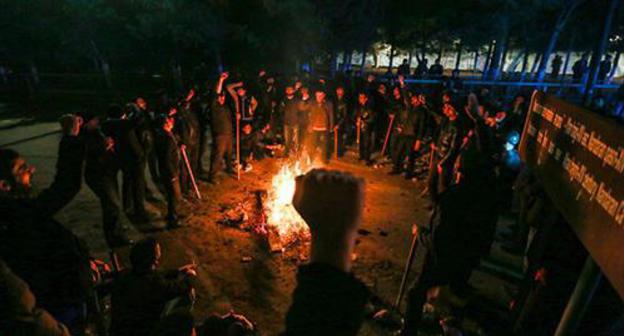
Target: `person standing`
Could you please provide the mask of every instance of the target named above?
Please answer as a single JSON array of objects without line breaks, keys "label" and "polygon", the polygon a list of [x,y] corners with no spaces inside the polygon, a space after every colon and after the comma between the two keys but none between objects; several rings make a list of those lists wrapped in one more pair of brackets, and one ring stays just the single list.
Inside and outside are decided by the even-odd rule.
[{"label": "person standing", "polygon": [[560,55],[556,54],[553,59],[551,63],[551,78],[552,80],[556,80],[558,78],[559,74],[563,61],[562,62],[562,57]]},{"label": "person standing", "polygon": [[105,135],[99,128],[99,121],[93,118],[89,123],[98,124],[97,126],[87,129],[83,134],[86,145],[86,152],[84,176],[87,185],[99,199],[102,213],[102,221],[105,239],[109,247],[116,247],[131,244],[132,242],[127,236],[122,226],[122,216],[123,212],[119,190],[118,174],[121,169],[120,161],[113,138]]},{"label": "person standing", "polygon": [[228,77],[228,73],[224,72],[220,76],[215,92],[216,96],[211,108],[212,120],[213,148],[211,154],[211,158],[210,173],[208,181],[213,184],[216,183],[216,176],[222,169],[224,159],[227,173],[232,175],[234,172],[232,167],[233,139],[233,120],[232,111],[226,103],[226,97],[223,91],[223,83]]},{"label": "person standing", "polygon": [[339,85],[335,90],[336,95],[333,104],[335,111],[335,120],[334,131],[336,134],[338,145],[338,151],[337,156],[341,157],[345,154],[346,150],[347,137],[349,136],[351,125],[350,118],[349,103],[345,95],[345,88]]},{"label": "person standing", "polygon": [[585,74],[587,70],[588,64],[588,57],[589,57],[587,53],[584,53],[581,58],[574,63],[572,68],[573,74],[573,78],[574,82],[578,82],[582,81],[583,77]]},{"label": "person standing", "polygon": [[374,145],[373,140],[373,128],[375,116],[375,112],[370,106],[366,93],[362,92],[358,96],[358,103],[355,111],[356,119],[356,128],[359,128],[360,139],[359,140],[359,159],[365,161],[366,164],[370,166],[373,164],[371,157]]},{"label": "person standing", "polygon": [[299,125],[299,115],[298,104],[299,100],[295,96],[295,89],[291,86],[287,86],[285,89],[285,95],[279,105],[280,114],[283,116],[283,125],[285,149],[285,155],[288,156],[295,154],[296,155],[299,151],[299,136],[300,132]]},{"label": "person standing", "polygon": [[399,174],[403,172],[403,163],[406,157],[408,157],[408,165],[406,171],[406,179],[412,179],[416,157],[421,148],[425,130],[425,125],[427,116],[427,112],[423,107],[417,95],[410,96],[410,104],[409,108],[400,110],[397,116],[395,128],[398,134],[394,152],[393,160],[394,164],[391,174]]},{"label": "person standing", "polygon": [[319,147],[321,152],[324,162],[328,163],[330,158],[329,139],[330,133],[333,128],[334,122],[333,108],[332,104],[326,101],[326,94],[321,87],[320,88],[315,89],[315,101],[310,104],[309,109],[309,134],[311,135],[310,144],[312,151],[312,156],[315,157]]},{"label": "person standing", "polygon": [[161,184],[163,185],[167,203],[167,213],[166,218],[167,224],[167,228],[174,229],[182,226],[179,217],[179,205],[181,198],[181,189],[179,177],[180,175],[180,149],[175,135],[173,131],[175,126],[175,120],[173,115],[162,115],[157,119],[156,144],[155,148],[158,161],[161,180]]},{"label": "person standing", "polygon": [[598,73],[598,77],[597,79],[602,82],[604,82],[609,74],[611,70],[612,66],[612,55],[608,54],[607,54],[602,62],[600,62],[600,67]]}]

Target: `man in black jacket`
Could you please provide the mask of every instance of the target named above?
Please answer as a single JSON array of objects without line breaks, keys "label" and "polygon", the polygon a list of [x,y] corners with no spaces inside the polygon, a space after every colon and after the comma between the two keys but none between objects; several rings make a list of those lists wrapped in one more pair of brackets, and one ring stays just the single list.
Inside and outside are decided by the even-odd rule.
[{"label": "man in black jacket", "polygon": [[350,117],[349,103],[345,95],[345,90],[343,86],[338,86],[335,90],[336,97],[333,103],[334,109],[335,119],[334,132],[338,135],[336,135],[338,143],[338,151],[337,156],[342,157],[345,153],[346,149],[347,137],[350,133],[351,122]]},{"label": "man in black jacket", "polygon": [[285,96],[279,104],[279,109],[283,118],[284,125],[283,126],[284,133],[285,153],[286,156],[295,155],[299,152],[299,136],[300,132],[299,125],[299,99],[295,97],[295,89],[291,86],[287,86],[285,89]]},{"label": "man in black jacket", "polygon": [[0,149],[0,256],[16,275],[28,283],[40,305],[71,330],[81,324],[84,314],[85,301],[90,291],[89,252],[82,241],[52,217],[69,203],[81,189],[84,144],[80,136],[82,118],[66,114],[61,120],[63,133],[58,152],[57,171],[52,184],[38,195],[32,195],[31,180],[34,170],[17,152],[9,149]]},{"label": "man in black jacket", "polygon": [[211,154],[211,160],[210,173],[208,183],[216,183],[216,176],[222,169],[224,159],[227,173],[232,175],[233,171],[232,163],[233,143],[233,118],[231,109],[226,103],[226,96],[223,90],[223,83],[228,77],[228,73],[224,72],[220,76],[215,92],[216,96],[211,109],[212,119],[213,148]]},{"label": "man in black jacket", "polygon": [[367,165],[372,165],[371,155],[373,150],[373,130],[375,118],[375,113],[368,103],[368,96],[362,91],[358,96],[358,104],[355,111],[356,120],[356,128],[359,128],[359,137],[360,135],[359,144],[359,159],[365,161]]},{"label": "man in black jacket", "polygon": [[369,290],[350,272],[351,264],[351,253],[355,243],[356,232],[361,222],[364,203],[364,181],[349,174],[321,169],[315,169],[305,175],[297,177],[293,205],[311,229],[310,263],[300,267],[297,276],[297,286],[294,292],[291,306],[287,314],[285,335],[305,336],[310,335],[335,335],[344,336],[357,334],[364,319],[365,305],[369,297]]},{"label": "man in black jacket", "polygon": [[427,116],[427,112],[423,107],[419,98],[416,94],[410,97],[410,106],[405,109],[401,109],[396,116],[395,128],[398,135],[395,143],[394,154],[394,165],[391,173],[400,174],[403,170],[403,163],[407,155],[408,161],[406,178],[409,179],[413,176],[414,166],[417,154],[421,148],[425,130],[425,124]]},{"label": "man in black jacket", "polygon": [[168,228],[172,229],[182,226],[179,220],[179,205],[181,198],[181,189],[179,177],[180,175],[180,149],[176,138],[173,132],[175,124],[175,120],[173,116],[165,115],[157,118],[157,124],[159,128],[156,132],[156,145],[155,149],[158,160],[161,182],[163,186],[167,202],[167,214],[166,219]]},{"label": "man in black jacket", "polygon": [[[87,185],[99,199],[102,212],[102,220],[105,239],[109,247],[116,247],[130,244],[132,242],[127,236],[123,229],[122,222],[122,217],[123,211],[119,191],[118,174],[121,168],[121,163],[118,154],[115,150],[115,142],[112,137],[107,136],[96,126],[86,130],[83,134],[86,145],[86,153],[84,177]],[[98,119],[91,119],[90,124],[99,123]]]},{"label": "man in black jacket", "polygon": [[157,214],[153,212],[148,212],[145,206],[145,187],[146,189],[144,158],[144,150],[137,135],[137,125],[141,119],[129,119],[129,106],[123,109],[117,105],[113,104],[109,106],[107,113],[108,118],[101,126],[103,133],[112,138],[115,144],[115,151],[120,162],[123,178],[122,195],[124,208],[130,219],[143,224],[149,224],[154,225]]}]

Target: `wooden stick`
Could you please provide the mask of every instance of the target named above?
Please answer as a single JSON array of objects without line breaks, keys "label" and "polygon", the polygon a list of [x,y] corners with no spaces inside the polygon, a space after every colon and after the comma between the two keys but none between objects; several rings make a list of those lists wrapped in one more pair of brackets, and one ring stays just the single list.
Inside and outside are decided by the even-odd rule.
[{"label": "wooden stick", "polygon": [[185,162],[185,165],[188,171],[192,184],[193,188],[198,199],[201,200],[202,198],[195,179],[189,160],[186,152],[186,148],[183,144],[180,148],[183,158]]},{"label": "wooden stick", "polygon": [[236,128],[236,151],[237,171],[237,180],[240,180],[240,168],[241,164],[240,159],[240,119],[238,114],[237,113]]},{"label": "wooden stick", "polygon": [[404,294],[408,278],[409,272],[410,272],[413,261],[418,244],[418,226],[414,225],[412,229],[413,238],[407,260],[404,269],[404,271],[398,295],[395,302],[395,308],[398,312],[402,298]]},{"label": "wooden stick", "polygon": [[361,118],[358,117],[356,123],[356,144],[360,145],[360,141],[361,123]]},{"label": "wooden stick", "polygon": [[334,145],[335,159],[338,159],[338,127],[335,127],[334,130]]},{"label": "wooden stick", "polygon": [[395,116],[394,115],[390,115],[390,119],[387,131],[381,153],[380,157],[384,158],[383,157],[385,153],[385,151],[387,147],[388,141],[391,133],[393,122]]}]

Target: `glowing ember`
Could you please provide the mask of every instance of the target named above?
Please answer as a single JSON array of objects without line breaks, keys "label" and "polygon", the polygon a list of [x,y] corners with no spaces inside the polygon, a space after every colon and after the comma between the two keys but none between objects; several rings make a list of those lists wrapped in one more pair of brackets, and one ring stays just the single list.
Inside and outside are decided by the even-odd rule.
[{"label": "glowing ember", "polygon": [[281,240],[285,245],[300,238],[306,239],[309,238],[309,231],[306,224],[291,204],[295,189],[295,177],[304,173],[312,168],[309,164],[305,165],[307,169],[302,168],[303,164],[298,162],[288,165],[284,165],[273,178],[271,189],[269,190],[266,204],[268,211],[268,225],[276,230]]}]

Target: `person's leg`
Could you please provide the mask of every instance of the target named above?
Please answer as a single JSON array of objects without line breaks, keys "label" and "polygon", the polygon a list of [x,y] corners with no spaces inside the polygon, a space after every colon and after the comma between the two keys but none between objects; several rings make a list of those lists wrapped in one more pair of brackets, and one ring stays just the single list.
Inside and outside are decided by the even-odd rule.
[{"label": "person's leg", "polygon": [[293,148],[292,145],[292,140],[293,142],[292,135],[292,129],[290,126],[286,125],[284,127],[284,135],[285,155],[288,156],[290,155]]},{"label": "person's leg", "polygon": [[398,173],[402,172],[403,168],[403,162],[405,157],[406,145],[406,140],[404,136],[400,136],[396,138],[396,140],[392,152],[393,164],[393,168],[392,173]]},{"label": "person's leg", "polygon": [[179,181],[177,178],[172,178],[164,182],[165,186],[167,202],[167,224],[169,228],[179,226],[178,210],[179,202],[181,198],[181,193]]},{"label": "person's leg", "polygon": [[407,173],[406,177],[409,178],[413,177],[415,168],[415,162],[417,158],[418,154],[418,153],[414,148],[415,139],[411,137],[408,141],[408,158]]},{"label": "person's leg", "polygon": [[228,140],[225,138],[230,135],[217,135],[214,140],[213,147],[211,155],[210,168],[210,178],[214,178],[218,172],[222,171],[222,163],[224,158],[225,152],[225,146],[224,142]]},{"label": "person's leg", "polygon": [[132,181],[131,181],[134,210],[134,213],[139,216],[145,216],[147,215],[145,207],[146,190],[145,171],[145,161],[141,160],[141,161],[135,163],[132,170]]},{"label": "person's leg", "polygon": [[232,158],[233,154],[233,140],[231,135],[225,135],[223,140],[224,154],[223,156],[225,161],[226,168],[226,172],[230,174],[234,173],[233,166],[233,162]]},{"label": "person's leg", "polygon": [[331,157],[330,144],[329,138],[330,134],[327,130],[323,132],[319,132],[320,144],[323,156],[323,158],[327,163],[329,162]]},{"label": "person's leg", "polygon": [[100,199],[101,209],[102,207],[103,227],[105,238],[109,246],[117,246],[125,244],[128,240],[125,234],[121,223],[122,207],[119,192],[119,188],[116,174],[109,176],[103,176],[96,193]]},{"label": "person's leg", "polygon": [[126,162],[122,162],[122,195],[123,207],[124,211],[128,214],[135,212],[133,201],[134,200],[132,182],[132,172],[129,166]]}]

